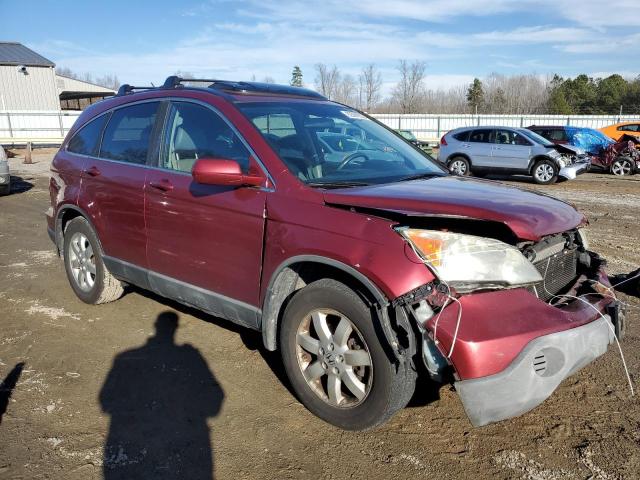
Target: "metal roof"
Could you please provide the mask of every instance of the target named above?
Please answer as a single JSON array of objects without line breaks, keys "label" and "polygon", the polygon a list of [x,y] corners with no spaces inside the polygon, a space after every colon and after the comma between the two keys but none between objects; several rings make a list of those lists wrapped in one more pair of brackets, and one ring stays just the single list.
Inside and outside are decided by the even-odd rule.
[{"label": "metal roof", "polygon": [[49,60],[23,45],[16,42],[0,42],[0,65],[19,65],[32,66],[53,67],[56,65]]}]

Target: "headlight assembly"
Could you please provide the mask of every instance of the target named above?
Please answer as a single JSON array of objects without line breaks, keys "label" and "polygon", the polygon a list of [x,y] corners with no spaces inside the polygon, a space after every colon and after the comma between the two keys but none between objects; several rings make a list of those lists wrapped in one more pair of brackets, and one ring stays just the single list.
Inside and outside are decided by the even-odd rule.
[{"label": "headlight assembly", "polygon": [[533,265],[517,248],[495,239],[455,233],[401,227],[397,230],[409,243],[418,255],[433,271],[440,279],[462,293],[478,289],[503,288],[530,285],[542,281],[542,277]]}]

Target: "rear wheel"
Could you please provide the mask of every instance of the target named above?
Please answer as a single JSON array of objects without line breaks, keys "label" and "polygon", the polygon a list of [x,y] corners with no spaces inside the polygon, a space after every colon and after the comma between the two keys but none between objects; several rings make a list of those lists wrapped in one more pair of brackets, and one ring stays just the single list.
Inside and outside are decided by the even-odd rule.
[{"label": "rear wheel", "polygon": [[534,166],[532,170],[532,175],[536,183],[545,185],[555,183],[558,177],[558,168],[552,161],[544,159],[537,162]]},{"label": "rear wheel", "polygon": [[296,294],[286,308],[280,332],[280,344],[284,366],[295,392],[301,401],[310,411],[329,423],[348,430],[361,430],[374,427],[389,419],[395,412],[406,405],[415,388],[415,372],[409,368],[398,368],[390,359],[376,330],[371,312],[357,294],[342,283],[329,279],[323,279],[310,284]]},{"label": "rear wheel", "polygon": [[633,174],[634,166],[633,159],[626,157],[619,157],[612,162],[610,169],[612,174],[618,176],[624,176]]},{"label": "rear wheel", "polygon": [[67,276],[72,288],[78,297],[85,303],[94,304],[106,303],[120,298],[124,290],[121,282],[111,275],[104,264],[99,242],[95,233],[87,220],[82,217],[77,217],[69,222],[64,233],[64,259]]},{"label": "rear wheel", "polygon": [[451,159],[448,166],[451,173],[455,175],[462,176],[468,176],[471,174],[470,163],[466,158],[458,156]]}]

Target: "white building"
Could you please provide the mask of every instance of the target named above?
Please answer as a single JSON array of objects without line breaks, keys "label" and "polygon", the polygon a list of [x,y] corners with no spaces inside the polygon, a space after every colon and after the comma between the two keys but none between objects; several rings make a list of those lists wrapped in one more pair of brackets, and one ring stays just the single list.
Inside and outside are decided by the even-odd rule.
[{"label": "white building", "polygon": [[0,111],[58,111],[62,109],[80,109],[88,104],[105,97],[113,95],[115,91],[91,83],[56,75],[54,63],[21,44],[14,42],[0,42]]}]

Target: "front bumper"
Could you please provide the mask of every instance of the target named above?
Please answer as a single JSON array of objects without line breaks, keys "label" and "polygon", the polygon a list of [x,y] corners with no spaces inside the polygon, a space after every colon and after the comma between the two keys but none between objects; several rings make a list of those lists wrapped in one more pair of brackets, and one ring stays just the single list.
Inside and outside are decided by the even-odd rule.
[{"label": "front bumper", "polygon": [[561,168],[558,175],[568,180],[575,179],[579,175],[586,172],[590,169],[590,162],[580,162]]},{"label": "front bumper", "polygon": [[606,352],[608,345],[614,341],[615,334],[609,316],[603,316],[597,320],[579,327],[543,336],[531,341],[511,364],[502,372],[486,377],[455,382],[455,386],[470,420],[475,427],[517,416],[532,409],[549,397],[562,381]]}]

